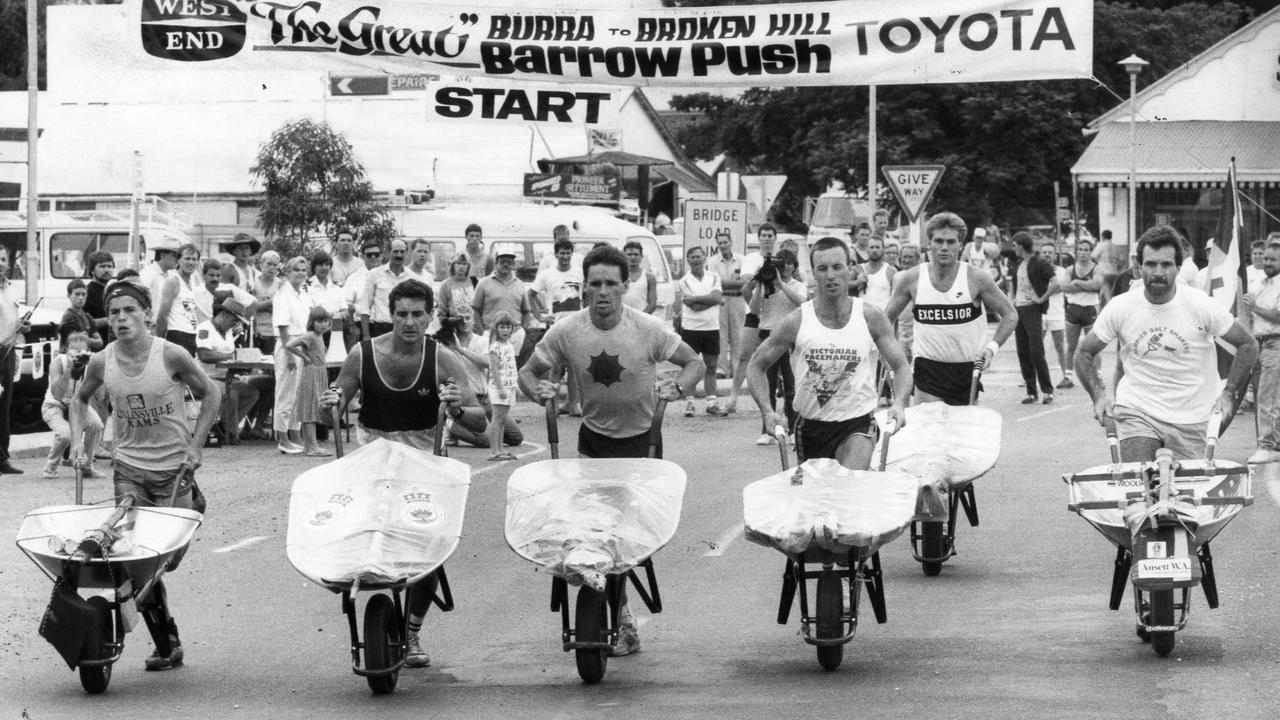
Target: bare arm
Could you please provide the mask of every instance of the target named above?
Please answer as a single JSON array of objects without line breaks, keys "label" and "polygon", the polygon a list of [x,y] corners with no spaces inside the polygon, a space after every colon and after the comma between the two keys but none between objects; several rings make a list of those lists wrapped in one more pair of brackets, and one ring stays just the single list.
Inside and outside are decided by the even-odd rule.
[{"label": "bare arm", "polygon": [[[994,334],[993,340],[997,346],[1002,345],[1014,331],[1017,325],[1017,313],[1010,299],[997,288],[990,275],[977,269],[972,269],[969,273],[970,288],[979,289],[973,296],[980,300],[984,307],[992,309],[1000,319]],[[994,354],[989,348],[984,348],[979,358],[985,366],[989,364]]]},{"label": "bare arm", "polygon": [[1255,366],[1258,354],[1258,343],[1252,334],[1236,321],[1222,338],[1222,340],[1235,347],[1236,351],[1223,392],[1215,409],[1225,413],[1235,406],[1235,396],[1245,387]]},{"label": "bare arm", "polygon": [[889,302],[884,310],[886,316],[892,318],[898,318],[902,312],[914,299],[914,292],[919,272],[919,267],[914,267],[897,274],[892,284],[892,292]]},{"label": "bare arm", "polygon": [[163,338],[167,331],[167,319],[170,311],[179,291],[179,279],[173,276],[166,278],[157,311],[154,333],[158,338]]},{"label": "bare arm", "polygon": [[669,401],[679,399],[679,393],[670,385],[677,384],[682,388],[693,388],[698,381],[705,374],[705,365],[700,355],[694,352],[687,343],[681,342],[678,348],[668,361],[682,368],[681,372],[673,384],[670,380],[659,382],[659,395]]},{"label": "bare arm", "polygon": [[327,408],[336,407],[338,414],[344,413],[346,407],[360,388],[360,382],[362,359],[362,346],[358,343],[350,350],[334,383],[338,391],[328,390],[321,396],[319,405]]},{"label": "bare arm", "polygon": [[656,276],[650,272],[645,272],[647,290],[646,293],[646,304],[644,310],[645,314],[652,314],[657,307],[657,283]]},{"label": "bare arm", "polygon": [[536,351],[518,371],[518,384],[522,392],[535,403],[542,404],[547,398],[552,397],[558,392],[558,385],[546,378],[552,367],[539,357]]},{"label": "bare arm", "polygon": [[221,387],[207,376],[203,369],[184,349],[172,344],[166,344],[164,351],[165,366],[173,370],[173,376],[185,385],[200,405],[199,413],[187,451],[185,463],[193,470],[202,465],[202,449],[218,414],[221,405],[222,393]]},{"label": "bare arm", "polygon": [[890,414],[899,429],[906,424],[905,407],[913,389],[913,374],[903,349],[897,339],[892,325],[881,310],[870,304],[864,304],[864,318],[881,358],[893,373],[894,395]]},{"label": "bare arm", "polygon": [[766,423],[770,430],[777,425],[787,426],[785,420],[769,405],[769,386],[766,372],[794,345],[799,329],[801,313],[797,310],[789,314],[770,334],[761,344],[752,356],[748,364],[746,382],[753,399],[766,419]]},{"label": "bare arm", "polygon": [[1078,346],[1076,354],[1073,360],[1075,372],[1094,404],[1094,415],[1101,423],[1105,416],[1113,415],[1112,404],[1108,390],[1099,373],[1096,357],[1106,347],[1106,343],[1098,338],[1094,331],[1090,331]]}]

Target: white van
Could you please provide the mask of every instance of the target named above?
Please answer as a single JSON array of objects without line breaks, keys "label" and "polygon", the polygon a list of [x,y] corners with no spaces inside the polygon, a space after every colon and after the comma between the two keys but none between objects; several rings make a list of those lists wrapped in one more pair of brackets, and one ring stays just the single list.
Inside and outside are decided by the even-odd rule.
[{"label": "white van", "polygon": [[[37,219],[37,240],[40,250],[39,275],[34,279],[40,303],[31,315],[32,331],[18,348],[21,377],[14,385],[10,428],[15,432],[27,432],[44,429],[39,413],[47,383],[46,372],[50,358],[57,352],[58,325],[69,304],[66,287],[70,280],[88,278],[87,257],[100,249],[115,256],[117,270],[137,264],[129,261],[130,212],[125,210],[76,210],[39,213]],[[27,287],[26,266],[28,220],[25,212],[0,211],[0,242],[8,251],[10,260],[9,281],[16,297],[24,299]],[[146,203],[140,213],[139,231],[141,251],[150,243],[165,241],[180,244],[191,242],[185,231],[192,227],[175,215],[163,212],[155,205]],[[31,309],[21,302],[20,313]]]},{"label": "white van", "polygon": [[626,242],[634,240],[641,244],[648,267],[655,274],[658,284],[658,317],[668,318],[674,297],[675,282],[665,253],[653,233],[642,227],[614,217],[608,210],[592,206],[564,205],[555,206],[526,203],[454,203],[438,207],[414,206],[394,212],[400,234],[405,240],[427,239],[431,243],[437,284],[443,280],[453,257],[465,251],[465,228],[474,222],[483,229],[486,252],[492,257],[499,250],[517,254],[517,276],[527,283],[532,281],[543,259],[552,254],[552,230],[558,225],[568,226],[577,254],[585,255],[597,242],[606,242],[620,249]]}]

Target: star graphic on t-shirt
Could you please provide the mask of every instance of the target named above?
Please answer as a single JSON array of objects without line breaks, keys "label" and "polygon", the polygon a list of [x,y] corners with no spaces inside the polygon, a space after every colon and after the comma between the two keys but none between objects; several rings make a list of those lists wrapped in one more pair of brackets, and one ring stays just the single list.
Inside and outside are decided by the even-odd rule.
[{"label": "star graphic on t-shirt", "polygon": [[611,355],[602,350],[600,354],[591,357],[591,361],[587,369],[593,380],[607,387],[616,382],[620,382],[622,373],[625,369],[619,364],[619,355]]}]

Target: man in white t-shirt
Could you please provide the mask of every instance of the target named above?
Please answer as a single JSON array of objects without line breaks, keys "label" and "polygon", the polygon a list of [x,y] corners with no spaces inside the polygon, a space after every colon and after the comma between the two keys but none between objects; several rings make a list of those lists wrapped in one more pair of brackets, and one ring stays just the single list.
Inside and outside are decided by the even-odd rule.
[{"label": "man in white t-shirt", "polygon": [[[580,265],[573,265],[574,247],[571,241],[565,238],[555,240],[552,257],[556,263],[551,267],[539,270],[528,292],[529,301],[535,317],[549,326],[557,320],[582,309],[581,297],[584,283]],[[576,378],[573,374],[568,374],[568,402],[565,412],[573,416],[581,416],[581,409]]]},{"label": "man in white t-shirt", "polygon": [[[714,416],[723,416],[727,414],[717,403],[715,367],[720,353],[719,322],[720,306],[723,302],[721,280],[717,274],[706,269],[706,252],[701,246],[692,246],[686,252],[686,264],[689,271],[680,281],[676,293],[680,316],[680,337],[696,353],[700,354],[705,365],[704,380],[707,413]],[[690,417],[694,415],[693,387],[683,415]]]},{"label": "man in white t-shirt", "polygon": [[[1076,373],[1093,401],[1095,417],[1102,423],[1114,417],[1123,461],[1151,461],[1160,447],[1169,448],[1177,459],[1195,459],[1205,455],[1206,423],[1215,410],[1225,413],[1234,410],[1234,397],[1244,389],[1258,353],[1258,342],[1232,316],[1202,291],[1175,281],[1184,259],[1180,235],[1172,227],[1160,226],[1147,230],[1138,241],[1137,254],[1143,281],[1140,293],[1133,290],[1113,298],[1102,311],[1074,358]],[[1119,340],[1123,372],[1113,399],[1099,373],[1095,358],[1109,343]],[[1235,346],[1235,355],[1225,389],[1218,393],[1216,338]]]}]

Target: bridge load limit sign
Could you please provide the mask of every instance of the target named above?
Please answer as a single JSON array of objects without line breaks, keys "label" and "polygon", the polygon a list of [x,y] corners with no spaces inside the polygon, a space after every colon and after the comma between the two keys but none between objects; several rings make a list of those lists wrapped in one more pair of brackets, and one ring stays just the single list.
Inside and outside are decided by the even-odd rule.
[{"label": "bridge load limit sign", "polygon": [[709,254],[716,248],[716,236],[723,232],[729,232],[734,252],[746,254],[747,234],[747,202],[742,200],[722,200],[690,199],[685,202],[684,211],[684,247],[686,251],[692,247],[701,247],[707,249]]},{"label": "bridge load limit sign", "polygon": [[882,171],[889,185],[912,224],[916,222],[933,194],[945,170],[945,166],[937,165],[923,165],[919,166],[883,166]]}]

